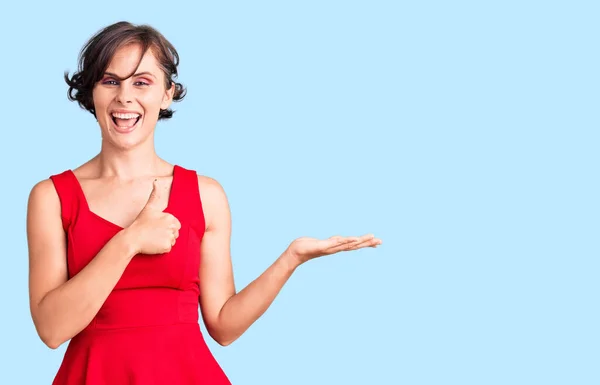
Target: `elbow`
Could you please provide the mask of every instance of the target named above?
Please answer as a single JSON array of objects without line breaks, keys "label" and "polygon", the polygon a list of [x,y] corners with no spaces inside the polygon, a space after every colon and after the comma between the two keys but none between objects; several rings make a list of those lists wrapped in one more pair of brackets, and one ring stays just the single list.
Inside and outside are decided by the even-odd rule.
[{"label": "elbow", "polygon": [[224,335],[220,335],[216,333],[209,333],[215,342],[217,342],[220,346],[224,347],[228,346],[236,340],[236,338],[234,338],[228,337]]},{"label": "elbow", "polygon": [[219,332],[213,328],[207,328],[207,330],[209,334],[215,342],[224,347],[228,346],[234,342],[237,338],[238,337],[228,336],[227,333]]},{"label": "elbow", "polygon": [[220,346],[224,347],[228,346],[234,342],[236,340],[234,339],[224,339],[220,338],[222,339],[215,339],[215,340]]},{"label": "elbow", "polygon": [[45,334],[39,333],[40,338],[45,345],[51,349],[54,350],[61,346],[64,341],[63,341],[48,333],[49,334]]},{"label": "elbow", "polygon": [[61,346],[65,341],[57,337],[57,333],[50,328],[37,325],[36,324],[36,328],[38,335],[44,344],[51,349],[54,350]]},{"label": "elbow", "polygon": [[65,340],[60,338],[54,333],[50,331],[48,331],[44,333],[39,333],[40,338],[44,344],[50,348],[50,349],[54,350],[61,346],[65,341]]},{"label": "elbow", "polygon": [[213,340],[221,346],[224,347],[229,346],[239,338],[243,332],[239,330],[239,327],[234,327],[237,325],[231,325],[231,322],[227,322],[220,316],[220,312],[219,315],[215,317],[208,317],[208,316],[204,318],[204,324],[208,333]]},{"label": "elbow", "polygon": [[61,343],[57,341],[44,341],[44,342],[50,349],[55,350],[62,345],[61,344]]},{"label": "elbow", "polygon": [[33,322],[37,333],[42,342],[48,347],[53,350],[54,350],[61,346],[65,341],[60,335],[57,327],[53,327],[51,323],[46,320],[39,312],[32,309],[31,313]]}]

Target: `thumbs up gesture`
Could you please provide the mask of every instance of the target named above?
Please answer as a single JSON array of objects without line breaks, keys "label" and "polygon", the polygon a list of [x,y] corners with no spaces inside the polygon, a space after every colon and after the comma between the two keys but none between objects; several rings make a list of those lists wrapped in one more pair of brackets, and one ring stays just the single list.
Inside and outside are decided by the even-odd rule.
[{"label": "thumbs up gesture", "polygon": [[136,254],[159,254],[169,252],[175,244],[178,237],[181,224],[177,218],[170,214],[162,211],[160,207],[160,199],[162,192],[158,186],[156,178],[153,183],[153,187],[147,203],[131,225],[128,228],[129,232],[133,234],[135,245]]}]

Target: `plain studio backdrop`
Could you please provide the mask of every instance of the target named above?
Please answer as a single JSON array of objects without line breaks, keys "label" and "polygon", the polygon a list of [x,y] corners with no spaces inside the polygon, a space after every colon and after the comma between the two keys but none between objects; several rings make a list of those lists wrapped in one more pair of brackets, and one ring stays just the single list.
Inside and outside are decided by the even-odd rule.
[{"label": "plain studio backdrop", "polygon": [[159,156],[219,180],[229,197],[233,217],[232,255],[238,291],[263,272],[296,237],[375,234],[385,242],[380,247],[320,258],[300,267],[265,314],[232,346],[220,347],[202,329],[212,351],[234,384],[599,384],[598,231],[599,227],[598,14],[597,2],[565,1],[303,1],[171,2],[13,2],[2,5],[1,41],[2,105],[1,175],[2,231],[0,384],[50,384],[67,346],[50,351],[37,336],[29,313],[27,279],[28,262],[25,226],[27,198],[33,185],[48,176],[80,165],[99,151],[99,129],[92,115],[67,100],[63,72],[76,70],[78,50],[98,29],[120,20],[153,25],[175,45],[181,55],[180,78],[190,92],[171,120],[157,125],[156,145]]}]

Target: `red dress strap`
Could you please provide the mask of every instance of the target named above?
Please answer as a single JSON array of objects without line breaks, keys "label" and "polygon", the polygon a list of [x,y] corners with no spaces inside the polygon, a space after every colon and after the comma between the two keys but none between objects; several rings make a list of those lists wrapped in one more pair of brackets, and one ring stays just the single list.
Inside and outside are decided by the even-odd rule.
[{"label": "red dress strap", "polygon": [[172,205],[174,211],[191,225],[199,236],[204,235],[205,225],[205,219],[199,190],[198,177],[196,171],[184,168],[176,164],[174,172],[174,178],[173,185],[170,205]]},{"label": "red dress strap", "polygon": [[61,215],[63,227],[66,232],[68,230],[74,221],[79,211],[81,201],[79,196],[77,182],[73,173],[70,169],[61,173],[50,176],[58,195],[61,205]]}]

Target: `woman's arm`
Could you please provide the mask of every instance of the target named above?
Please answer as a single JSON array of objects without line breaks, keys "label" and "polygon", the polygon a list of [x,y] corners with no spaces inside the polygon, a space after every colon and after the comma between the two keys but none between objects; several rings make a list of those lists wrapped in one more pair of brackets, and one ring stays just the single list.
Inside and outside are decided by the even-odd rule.
[{"label": "woman's arm", "polygon": [[58,196],[51,180],[44,180],[33,187],[29,197],[27,219],[27,232],[29,252],[29,283],[30,309],[35,327],[42,341],[51,348],[55,349],[85,328],[97,313],[119,279],[134,254],[132,243],[128,241],[126,231],[121,231],[107,243],[92,261],[74,277],[68,281],[66,239],[61,220],[61,206]]},{"label": "woman's arm", "polygon": [[333,237],[326,240],[319,240],[305,237],[295,240],[266,271],[237,294],[234,285],[230,253],[231,219],[230,210],[225,193],[218,182],[208,177],[199,176],[199,181],[207,227],[201,246],[202,257],[200,267],[200,301],[204,322],[211,337],[221,345],[225,346],[230,344],[242,335],[268,308],[297,267],[308,260],[319,256],[366,247],[374,247],[381,244],[380,240],[371,235],[360,237]]},{"label": "woman's arm", "polygon": [[221,345],[225,346],[230,344],[240,336],[266,311],[296,267],[283,255],[260,276],[237,294],[235,289],[230,252],[231,222],[230,208],[224,191],[219,183],[211,178],[199,176],[199,182],[206,223],[206,230],[201,244],[200,285],[200,302],[204,322],[211,337]]}]

